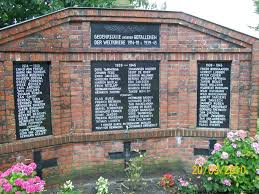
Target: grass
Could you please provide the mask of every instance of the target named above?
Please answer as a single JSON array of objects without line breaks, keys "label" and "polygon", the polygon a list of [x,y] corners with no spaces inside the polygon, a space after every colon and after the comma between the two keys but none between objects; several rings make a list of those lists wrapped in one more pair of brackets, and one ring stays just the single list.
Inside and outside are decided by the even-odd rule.
[{"label": "grass", "polygon": [[75,183],[80,182],[80,180],[85,180],[85,182],[94,182],[101,176],[105,177],[106,178],[116,178],[123,177],[124,175],[124,165],[122,164],[113,164],[112,162],[108,161],[108,162],[102,165],[86,165],[79,169],[72,168],[71,172],[67,174],[62,174],[64,175],[57,174],[54,176],[43,177],[46,182],[48,186],[53,187],[51,186],[56,187],[56,185],[60,185],[64,183],[64,182],[68,180],[72,180],[74,184]]},{"label": "grass", "polygon": [[177,175],[181,175],[186,173],[186,169],[185,168],[186,166],[184,162],[180,160],[176,159],[169,159],[163,158],[158,161],[152,160],[154,161],[147,162],[144,166],[144,176],[156,176],[160,177],[161,176],[165,173],[172,172],[176,172]]}]

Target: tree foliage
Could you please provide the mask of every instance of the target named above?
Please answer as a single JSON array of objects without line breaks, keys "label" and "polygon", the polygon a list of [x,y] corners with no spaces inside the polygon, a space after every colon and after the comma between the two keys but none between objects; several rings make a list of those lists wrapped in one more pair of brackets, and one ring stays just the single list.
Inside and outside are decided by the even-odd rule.
[{"label": "tree foliage", "polygon": [[29,19],[45,14],[62,9],[68,7],[108,7],[108,8],[113,6],[116,0],[0,0],[0,28],[6,26]]},{"label": "tree foliage", "polygon": [[[116,0],[0,0],[0,28],[35,17],[55,11],[65,8],[70,7],[101,7],[110,8],[116,6]],[[135,8],[150,9],[157,9],[157,5],[154,3],[150,3],[149,0],[129,0],[131,6]],[[162,9],[166,9],[166,4],[164,4]]]},{"label": "tree foliage", "polygon": [[157,4],[153,3],[151,3],[147,0],[130,0],[130,4],[134,7],[136,8],[149,9],[155,9],[157,8]]},{"label": "tree foliage", "polygon": [[[256,13],[259,14],[259,0],[254,0],[254,2],[256,9]],[[258,23],[257,27],[253,28],[258,31],[259,31],[259,25]],[[258,108],[259,110],[259,107]],[[259,112],[258,113],[259,115]]]},{"label": "tree foliage", "polygon": [[256,8],[256,13],[258,13],[259,15],[259,0],[254,0],[254,1]]},{"label": "tree foliage", "polygon": [[116,1],[117,0],[49,0],[47,1],[50,8],[55,11],[63,8],[72,7],[104,7],[108,8],[113,7]]},{"label": "tree foliage", "polygon": [[159,8],[158,5],[155,3],[153,3],[148,0],[130,0],[130,3],[133,7],[138,8],[144,9],[155,10],[166,10],[167,6],[166,1],[163,2]]},{"label": "tree foliage", "polygon": [[34,16],[38,16],[43,14],[48,11],[48,6],[45,2],[44,0],[0,0],[0,27],[2,27],[31,18]]}]

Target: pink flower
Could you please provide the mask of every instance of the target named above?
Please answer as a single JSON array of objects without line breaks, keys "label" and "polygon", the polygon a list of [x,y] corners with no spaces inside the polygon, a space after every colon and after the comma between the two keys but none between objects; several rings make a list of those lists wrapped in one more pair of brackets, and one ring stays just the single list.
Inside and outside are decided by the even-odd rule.
[{"label": "pink flower", "polygon": [[35,176],[34,178],[35,182],[37,182],[41,181],[41,178],[39,176]]},{"label": "pink flower", "polygon": [[237,157],[240,157],[241,156],[241,152],[239,151],[237,151],[236,154]]},{"label": "pink flower", "polygon": [[21,186],[22,189],[26,190],[27,186],[28,186],[28,182],[26,181],[24,181]]},{"label": "pink flower", "polygon": [[44,189],[45,183],[46,182],[42,180],[41,181],[39,177],[34,177],[36,178],[31,178],[26,181],[23,181],[22,185],[20,186],[25,190],[26,190],[27,193],[29,193],[42,192]]},{"label": "pink flower", "polygon": [[32,193],[36,192],[34,185],[27,185],[26,189],[25,189],[27,193]]},{"label": "pink flower", "polygon": [[32,167],[28,166],[26,166],[23,170],[24,174],[27,176],[31,175],[33,173],[34,169]]},{"label": "pink flower", "polygon": [[[21,194],[25,192],[28,193],[38,193],[44,191],[45,181],[41,180],[40,177],[36,176],[37,177],[30,176],[28,175],[33,175],[32,174],[36,168],[37,167],[35,163],[32,163],[28,165],[26,165],[22,163],[17,163],[3,173],[0,173],[0,187],[7,193]],[[14,179],[13,175],[18,174],[18,173],[22,173],[25,179],[21,178]],[[18,187],[20,191],[13,191],[13,185],[16,189]],[[8,181],[9,179],[13,181],[11,185]],[[29,176],[30,177],[25,177],[25,176]]]},{"label": "pink flower", "polygon": [[34,163],[30,163],[28,166],[34,170],[35,170],[37,166],[36,163],[32,162]]},{"label": "pink flower", "polygon": [[44,190],[45,182],[46,181],[41,180],[41,181],[35,184],[35,191],[38,192],[42,192]]},{"label": "pink flower", "polygon": [[231,144],[233,148],[237,148],[237,144],[233,143]]},{"label": "pink flower", "polygon": [[230,141],[234,142],[235,140],[235,135],[232,131],[227,133],[227,137]]},{"label": "pink flower", "polygon": [[181,178],[178,179],[178,180],[181,186],[186,187],[190,184],[189,183],[188,181],[185,181]]},{"label": "pink flower", "polygon": [[244,140],[247,136],[247,132],[243,130],[240,130],[236,131],[229,131],[231,132],[227,133],[227,137],[231,142],[235,142],[237,140],[241,140],[239,139]]},{"label": "pink flower", "polygon": [[4,178],[0,178],[0,186],[1,186],[6,183],[8,183],[8,181]]},{"label": "pink flower", "polygon": [[252,148],[255,150],[256,154],[259,154],[259,142],[255,142],[253,143],[252,144]]},{"label": "pink flower", "polygon": [[213,155],[216,153],[214,149],[211,153]]},{"label": "pink flower", "polygon": [[227,179],[226,178],[223,182],[223,184],[227,186],[231,186],[231,181]]},{"label": "pink flower", "polygon": [[216,152],[220,150],[222,146],[220,145],[222,144],[217,143],[214,145],[214,149]]},{"label": "pink flower", "polygon": [[7,169],[6,171],[2,173],[0,178],[3,178],[8,176],[12,173],[11,169]]},{"label": "pink flower", "polygon": [[204,157],[201,156],[199,157],[195,160],[195,164],[199,166],[203,166],[205,164],[206,160]]},{"label": "pink flower", "polygon": [[46,183],[44,180],[41,180],[39,184],[40,186],[40,191],[38,192],[42,192],[44,189],[44,187]]},{"label": "pink flower", "polygon": [[222,152],[221,157],[221,158],[225,160],[229,158],[229,154],[226,152]]},{"label": "pink flower", "polygon": [[18,186],[22,186],[24,181],[22,180],[24,179],[19,178],[14,181],[14,185]]},{"label": "pink flower", "polygon": [[212,173],[216,171],[217,170],[217,166],[215,164],[211,164],[208,166],[209,172],[211,172]]},{"label": "pink flower", "polygon": [[34,184],[35,182],[34,178],[31,178],[27,180],[28,184]]},{"label": "pink flower", "polygon": [[11,171],[15,173],[17,173],[21,171],[21,169],[19,163],[11,167]]},{"label": "pink flower", "polygon": [[5,192],[10,192],[12,189],[12,185],[9,183],[5,183],[2,185]]},{"label": "pink flower", "polygon": [[247,136],[247,132],[243,130],[238,130],[237,132],[239,139],[240,137],[243,141]]}]

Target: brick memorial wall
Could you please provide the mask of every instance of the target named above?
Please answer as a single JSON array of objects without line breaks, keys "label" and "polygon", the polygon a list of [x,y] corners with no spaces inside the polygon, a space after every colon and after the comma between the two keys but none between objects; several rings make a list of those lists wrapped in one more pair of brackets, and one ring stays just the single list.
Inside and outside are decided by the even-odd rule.
[{"label": "brick memorial wall", "polygon": [[[67,173],[73,168],[81,169],[86,165],[101,165],[111,160],[109,153],[123,152],[124,142],[130,142],[131,150],[137,149],[145,150],[148,155],[157,160],[161,158],[179,159],[190,163],[198,154],[205,154],[200,149],[207,150],[215,140],[222,141],[229,129],[243,129],[254,135],[256,130],[259,78],[259,40],[255,38],[181,12],[169,12],[110,9],[75,9],[70,8],[0,30],[0,169],[5,169],[14,162],[35,160],[37,157],[44,161],[50,161],[58,166],[50,167],[60,173]],[[43,175],[48,173],[48,169],[43,169]]]}]

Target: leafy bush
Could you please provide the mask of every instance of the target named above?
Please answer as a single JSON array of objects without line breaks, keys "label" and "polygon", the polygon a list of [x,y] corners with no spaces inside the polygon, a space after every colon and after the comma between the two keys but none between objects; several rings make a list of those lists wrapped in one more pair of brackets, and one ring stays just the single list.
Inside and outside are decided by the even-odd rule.
[{"label": "leafy bush", "polygon": [[144,155],[140,154],[139,156],[131,159],[130,160],[128,167],[125,170],[130,186],[133,190],[136,190],[143,182],[142,174],[143,172],[144,159]]},{"label": "leafy bush", "polygon": [[0,193],[5,194],[21,194],[30,193],[39,194],[43,192],[45,184],[45,181],[41,180],[41,178],[37,176],[35,176],[36,174],[34,170],[36,169],[37,165],[34,163],[28,164],[30,165],[26,165],[22,163],[17,163],[10,168],[3,172],[0,172]]},{"label": "leafy bush", "polygon": [[97,186],[96,187],[97,193],[95,194],[109,194],[108,188],[109,186],[108,179],[106,179],[102,177],[100,177],[96,183]]},{"label": "leafy bush", "polygon": [[182,194],[196,194],[198,193],[198,189],[197,185],[192,183],[191,181],[193,180],[189,179],[189,181],[187,181],[180,177],[178,180],[178,184],[177,182],[178,187],[178,191]]},{"label": "leafy bush", "polygon": [[209,157],[207,161],[200,158],[196,160],[195,164],[202,167],[202,174],[205,174],[202,177],[202,182],[207,192],[227,192],[235,194],[243,192],[244,193],[254,193],[258,192],[259,186],[259,155],[259,135],[256,135],[255,138],[249,138],[246,131],[241,130],[237,131],[232,131],[227,134],[227,137],[224,141],[224,145],[215,144],[214,149],[212,152],[212,156]]},{"label": "leafy bush", "polygon": [[61,188],[61,191],[60,189],[59,194],[81,194],[81,192],[74,189],[74,188],[73,184],[71,180],[69,180],[65,182]]}]

